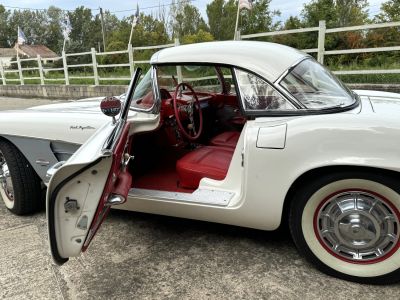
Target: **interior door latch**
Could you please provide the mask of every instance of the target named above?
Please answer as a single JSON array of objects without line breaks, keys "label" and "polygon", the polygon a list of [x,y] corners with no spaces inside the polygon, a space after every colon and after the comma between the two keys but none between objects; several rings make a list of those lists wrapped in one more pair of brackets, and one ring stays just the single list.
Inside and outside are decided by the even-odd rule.
[{"label": "interior door latch", "polygon": [[74,199],[69,199],[71,198],[67,197],[65,202],[64,204],[64,208],[66,213],[73,212],[75,212],[80,209],[79,204],[78,206],[78,201]]}]

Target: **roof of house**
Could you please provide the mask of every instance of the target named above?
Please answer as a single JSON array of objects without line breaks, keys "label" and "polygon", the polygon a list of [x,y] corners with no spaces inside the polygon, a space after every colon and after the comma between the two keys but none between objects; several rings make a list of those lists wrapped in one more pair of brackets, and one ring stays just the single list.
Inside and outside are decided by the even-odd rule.
[{"label": "roof of house", "polygon": [[16,52],[14,48],[0,48],[0,57],[12,57],[16,56]]},{"label": "roof of house", "polygon": [[28,56],[29,57],[35,57],[39,54],[42,58],[54,58],[58,57],[58,55],[47,47],[43,45],[27,45],[23,44],[25,45],[19,45],[15,46],[18,47],[20,52]]},{"label": "roof of house", "polygon": [[185,45],[177,47],[166,48],[154,54],[151,59],[151,64],[179,64],[190,63],[232,65],[252,71],[262,76],[271,82],[275,82],[286,70],[301,60],[310,56],[305,53],[290,47],[274,43],[251,41],[224,41],[220,42],[211,42]]}]

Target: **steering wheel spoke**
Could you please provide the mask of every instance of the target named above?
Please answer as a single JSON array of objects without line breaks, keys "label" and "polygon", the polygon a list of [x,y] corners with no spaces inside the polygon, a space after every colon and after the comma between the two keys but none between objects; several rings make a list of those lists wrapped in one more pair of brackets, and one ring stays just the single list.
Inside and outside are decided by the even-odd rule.
[{"label": "steering wheel spoke", "polygon": [[[183,136],[192,141],[197,140],[201,135],[203,128],[203,119],[201,106],[197,96],[195,92],[191,86],[187,83],[179,83],[176,88],[173,99],[174,112],[176,119],[178,127]],[[191,99],[186,100],[185,95],[182,90],[185,86],[190,93],[189,95]],[[183,121],[182,113],[184,113],[185,118],[189,119],[189,124],[186,126],[183,125]],[[198,118],[198,128],[196,131],[195,113],[197,112]]]}]

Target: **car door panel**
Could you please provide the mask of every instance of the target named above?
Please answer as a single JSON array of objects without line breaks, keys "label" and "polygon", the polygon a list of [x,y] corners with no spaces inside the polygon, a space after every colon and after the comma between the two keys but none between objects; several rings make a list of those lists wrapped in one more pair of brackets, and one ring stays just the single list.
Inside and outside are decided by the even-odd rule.
[{"label": "car door panel", "polygon": [[[116,145],[114,151],[104,150],[93,159],[85,163],[75,164],[75,160],[68,161],[53,177],[49,184],[47,210],[52,254],[56,262],[60,264],[66,262],[68,257],[78,256],[81,251],[85,251],[107,214],[111,205],[123,203],[126,199],[132,179],[124,166],[124,155],[127,150],[129,123],[126,123]],[[103,144],[105,138],[92,140],[87,147],[91,148],[90,144],[95,143]],[[118,203],[107,203],[113,197],[119,197]],[[58,177],[65,178],[67,178],[59,182]],[[80,156],[79,149],[76,156]]]},{"label": "car door panel", "polygon": [[47,194],[47,215],[50,245],[51,253],[55,262],[60,265],[66,262],[71,257],[75,257],[86,250],[110,209],[111,205],[120,204],[126,201],[132,182],[132,178],[126,167],[130,159],[129,152],[129,137],[132,123],[127,120],[130,101],[135,85],[140,75],[140,68],[135,74],[128,91],[128,96],[121,113],[118,122],[112,121],[102,127],[83,145],[77,151],[63,166],[56,170],[49,183]]}]

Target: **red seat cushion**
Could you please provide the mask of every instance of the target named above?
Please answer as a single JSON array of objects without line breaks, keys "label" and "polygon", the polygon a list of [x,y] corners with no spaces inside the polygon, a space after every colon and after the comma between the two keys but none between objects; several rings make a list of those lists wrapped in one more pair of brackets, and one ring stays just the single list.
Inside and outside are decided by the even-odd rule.
[{"label": "red seat cushion", "polygon": [[240,132],[234,131],[228,131],[220,134],[212,138],[210,142],[210,145],[215,146],[234,148],[235,148],[240,136]]},{"label": "red seat cushion", "polygon": [[177,161],[176,168],[178,175],[180,187],[195,189],[199,186],[200,180],[205,177],[218,180],[224,179],[227,173],[233,154],[234,150],[229,148],[220,147],[204,146],[189,153]]}]

